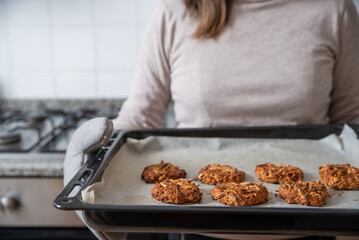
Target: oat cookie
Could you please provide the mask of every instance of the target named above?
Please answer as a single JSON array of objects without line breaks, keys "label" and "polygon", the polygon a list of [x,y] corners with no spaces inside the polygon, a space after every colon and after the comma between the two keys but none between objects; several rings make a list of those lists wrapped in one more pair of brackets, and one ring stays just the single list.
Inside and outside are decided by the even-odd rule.
[{"label": "oat cookie", "polygon": [[293,182],[300,181],[303,179],[304,175],[302,171],[302,170],[297,167],[294,167],[290,165],[285,166],[281,165],[283,164],[275,165],[271,163],[267,163],[265,164],[257,165],[255,169],[255,172],[259,180],[269,183],[278,183]]},{"label": "oat cookie", "polygon": [[326,165],[319,167],[319,172],[321,181],[327,186],[330,188],[340,190],[359,190],[359,169],[354,167],[351,167],[350,164],[326,164]]},{"label": "oat cookie", "polygon": [[245,176],[245,172],[239,170],[233,167],[226,165],[215,164],[211,164],[203,168],[199,171],[199,175],[198,178],[204,183],[214,185],[218,183],[235,182],[240,183],[238,182],[243,182]]},{"label": "oat cookie", "polygon": [[279,188],[279,193],[282,198],[284,198],[287,203],[294,204],[306,205],[311,206],[321,206],[325,205],[328,197],[330,196],[324,184],[320,182],[310,181],[306,181],[304,182],[296,182],[286,183],[282,184]]},{"label": "oat cookie", "polygon": [[181,169],[178,167],[170,163],[164,163],[162,160],[161,163],[145,167],[141,175],[142,179],[147,183],[154,183],[170,179],[177,179],[186,177],[186,173],[185,170]]},{"label": "oat cookie", "polygon": [[267,188],[260,183],[258,184],[247,182],[237,183],[231,182],[229,183],[225,183],[214,188],[211,192],[212,198],[224,204],[231,206],[247,206],[259,204],[264,203],[268,201],[268,192]]},{"label": "oat cookie", "polygon": [[200,202],[202,198],[202,194],[199,188],[194,184],[193,180],[189,179],[178,179],[176,180],[166,180],[159,183],[156,183],[151,192],[153,197],[158,200],[167,203],[176,204],[193,203]]}]

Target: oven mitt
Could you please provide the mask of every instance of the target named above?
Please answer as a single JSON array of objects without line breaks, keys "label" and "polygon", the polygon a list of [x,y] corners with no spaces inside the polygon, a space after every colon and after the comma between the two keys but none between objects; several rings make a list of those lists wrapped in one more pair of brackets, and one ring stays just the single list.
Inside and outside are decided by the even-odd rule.
[{"label": "oven mitt", "polygon": [[66,185],[80,169],[87,160],[88,154],[99,149],[107,143],[111,137],[113,130],[113,125],[112,121],[106,118],[102,118],[98,117],[90,120],[86,122],[77,129],[73,135],[67,148],[64,165],[64,185]]},{"label": "oven mitt", "polygon": [[[107,143],[111,137],[113,130],[113,125],[112,121],[106,118],[95,118],[86,122],[77,129],[71,139],[69,144],[67,148],[64,165],[64,185],[66,185],[80,169],[83,165],[88,159],[88,154],[99,149]],[[99,232],[89,228],[95,234],[97,238],[110,240],[115,239],[126,239],[126,233],[108,232]],[[77,214],[81,219],[84,223],[83,212],[81,211],[76,211]]]}]

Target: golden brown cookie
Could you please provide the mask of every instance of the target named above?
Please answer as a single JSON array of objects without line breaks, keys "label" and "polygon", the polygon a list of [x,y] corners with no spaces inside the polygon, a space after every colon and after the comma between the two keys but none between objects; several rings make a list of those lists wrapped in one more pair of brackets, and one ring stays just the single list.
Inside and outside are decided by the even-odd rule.
[{"label": "golden brown cookie", "polygon": [[153,183],[160,182],[164,180],[173,179],[177,179],[186,177],[186,173],[185,170],[181,169],[178,167],[170,163],[164,163],[162,160],[161,163],[145,167],[141,175],[142,179],[147,183]]},{"label": "golden brown cookie", "polygon": [[319,172],[321,181],[327,186],[330,188],[340,190],[358,190],[359,188],[359,169],[354,167],[351,167],[350,164],[326,164],[326,165],[319,167]]},{"label": "golden brown cookie", "polygon": [[267,163],[265,164],[257,165],[255,169],[255,172],[259,180],[269,183],[277,183],[294,182],[303,180],[304,175],[302,171],[302,170],[297,167],[294,167],[290,165],[285,166],[281,165],[283,164],[275,165],[271,163]]},{"label": "golden brown cookie", "polygon": [[256,184],[248,182],[236,183],[232,182],[230,183],[225,183],[214,188],[211,192],[212,198],[224,204],[231,206],[247,206],[259,204],[264,203],[268,201],[268,191],[266,187],[261,184]]},{"label": "golden brown cookie", "polygon": [[202,197],[202,193],[201,193],[199,188],[194,184],[193,180],[189,179],[179,179],[175,180],[166,180],[159,183],[156,183],[151,192],[153,197],[158,200],[167,203],[176,204],[193,203],[201,201]]},{"label": "golden brown cookie", "polygon": [[226,165],[215,164],[211,164],[200,170],[198,178],[204,183],[214,185],[218,183],[235,182],[240,183],[238,182],[243,182],[245,176],[245,172],[239,170],[233,167]]},{"label": "golden brown cookie", "polygon": [[302,205],[315,206],[322,206],[326,204],[326,200],[330,196],[324,184],[320,182],[310,181],[303,182],[296,182],[286,183],[282,184],[279,188],[279,193],[282,198],[284,198],[287,203],[293,204],[293,203]]}]

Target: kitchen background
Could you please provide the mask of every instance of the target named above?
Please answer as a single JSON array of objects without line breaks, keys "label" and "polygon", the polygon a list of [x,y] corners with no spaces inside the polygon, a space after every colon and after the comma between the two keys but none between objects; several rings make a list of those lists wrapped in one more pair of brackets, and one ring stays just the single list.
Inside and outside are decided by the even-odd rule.
[{"label": "kitchen background", "polygon": [[12,99],[85,98],[124,98],[128,96],[134,64],[143,32],[150,17],[159,0],[66,0],[62,1],[50,0],[0,0],[0,98]]},{"label": "kitchen background", "polygon": [[[68,235],[70,240],[73,235],[78,239],[90,239],[91,234],[85,230],[83,223],[71,212],[66,212],[55,209],[51,202],[63,187],[62,178],[64,153],[67,145],[75,129],[81,124],[89,119],[99,115],[109,117],[117,112],[123,99],[129,95],[132,74],[143,32],[154,9],[160,0],[0,0],[0,90],[1,110],[5,109],[0,116],[0,139],[4,144],[0,145],[0,239],[44,239],[64,239]],[[169,127],[175,126],[173,114],[169,114],[166,123]],[[77,98],[84,101],[72,101]],[[359,8],[359,0],[355,1]],[[81,233],[85,234],[80,238]]]},{"label": "kitchen background", "polygon": [[[0,0],[0,98],[12,99],[85,98],[127,98],[130,89],[132,72],[143,33],[149,18],[159,0],[65,0],[61,1],[51,0]],[[358,8],[359,0],[355,0]]]}]

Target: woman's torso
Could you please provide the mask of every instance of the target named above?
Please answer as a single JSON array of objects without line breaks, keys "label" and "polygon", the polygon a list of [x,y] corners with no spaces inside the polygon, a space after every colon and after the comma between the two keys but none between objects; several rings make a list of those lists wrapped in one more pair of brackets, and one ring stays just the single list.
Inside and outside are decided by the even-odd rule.
[{"label": "woman's torso", "polygon": [[170,31],[165,34],[171,35],[168,50],[170,69],[170,86],[178,127],[204,127],[243,125],[304,124],[328,123],[327,115],[332,87],[337,39],[337,6],[339,1],[317,0],[300,0],[234,1],[228,25],[219,36],[213,39],[195,39],[190,36],[194,31],[197,23],[186,11],[180,0],[167,3],[172,18]]}]

